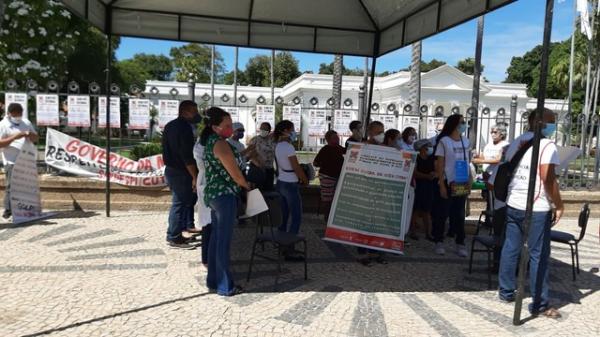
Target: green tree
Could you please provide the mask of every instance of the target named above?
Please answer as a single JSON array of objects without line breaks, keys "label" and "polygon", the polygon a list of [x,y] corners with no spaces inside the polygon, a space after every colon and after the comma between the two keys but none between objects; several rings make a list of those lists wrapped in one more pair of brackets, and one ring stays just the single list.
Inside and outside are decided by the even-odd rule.
[{"label": "green tree", "polygon": [[[206,83],[210,82],[211,70],[211,46],[195,43],[191,43],[183,46],[171,48],[170,55],[172,59],[175,72],[175,79],[178,81],[187,81],[191,73],[195,82]],[[215,81],[220,77],[222,77],[224,69],[224,63],[221,54],[217,51],[215,51]]]},{"label": "green tree", "polygon": [[134,85],[142,89],[145,87],[145,81],[152,78],[147,69],[133,59],[128,59],[117,62],[117,68],[121,78],[121,84],[122,92],[128,92],[132,85]]},{"label": "green tree", "polygon": [[[262,86],[267,87],[271,85],[270,80],[270,56],[266,55],[258,55],[249,59],[243,72],[238,71],[238,83],[245,85]],[[274,64],[274,78],[276,87],[283,87],[296,78],[301,75],[298,64],[298,60],[289,52],[278,52],[275,57]],[[226,83],[233,82],[233,74],[226,74]]]},{"label": "green tree", "polygon": [[170,58],[164,55],[156,55],[152,54],[138,53],[133,56],[132,60],[143,68],[150,75],[149,79],[162,81],[166,81],[171,80],[173,72],[173,65]]},{"label": "green tree", "polygon": [[[319,67],[319,74],[324,74],[333,75],[334,71],[334,62],[330,62],[332,63],[321,63]],[[342,68],[342,72],[343,76],[362,76],[364,71],[358,68],[350,69],[344,66]]]},{"label": "green tree", "polygon": [[427,62],[421,61],[421,72],[428,72],[441,66],[446,64],[446,62],[435,59],[433,59],[429,62]]},{"label": "green tree", "polygon": [[[473,75],[474,74],[475,64],[475,59],[470,57],[458,61],[456,68],[464,73],[469,75]],[[482,63],[481,66],[480,72],[483,73],[484,69],[484,65]]]}]

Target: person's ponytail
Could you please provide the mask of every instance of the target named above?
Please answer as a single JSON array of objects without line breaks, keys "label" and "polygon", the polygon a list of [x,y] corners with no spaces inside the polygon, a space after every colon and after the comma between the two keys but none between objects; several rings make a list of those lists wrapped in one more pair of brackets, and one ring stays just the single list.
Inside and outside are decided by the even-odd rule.
[{"label": "person's ponytail", "polygon": [[221,124],[224,118],[230,116],[227,112],[217,107],[212,107],[206,110],[205,115],[202,122],[204,126],[200,135],[200,143],[202,146],[206,146],[208,139],[211,135],[215,133],[212,127],[217,126]]}]

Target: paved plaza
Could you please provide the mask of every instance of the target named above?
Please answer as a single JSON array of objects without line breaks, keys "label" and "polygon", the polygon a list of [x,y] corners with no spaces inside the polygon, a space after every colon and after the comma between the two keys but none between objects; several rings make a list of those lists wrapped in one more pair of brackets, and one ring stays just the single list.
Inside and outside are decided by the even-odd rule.
[{"label": "paved plaza", "polygon": [[[443,258],[432,253],[433,244],[423,240],[413,242],[403,257],[390,257],[388,265],[363,266],[355,262],[354,248],[322,241],[325,225],[314,215],[306,215],[302,230],[309,240],[309,280],[304,282],[302,264],[286,263],[278,287],[274,288],[276,265],[258,259],[250,283],[244,282],[256,226],[250,223],[237,227],[233,244],[232,260],[235,277],[248,292],[228,299],[209,293],[204,284],[206,271],[199,262],[200,250],[182,251],[168,248],[165,243],[166,213],[117,212],[109,220],[99,213],[62,213],[58,218],[18,227],[0,223],[0,336],[368,336],[600,336],[600,245],[598,235],[598,219],[591,219],[586,239],[580,244],[581,272],[574,283],[571,278],[570,254],[567,246],[552,244],[551,293],[563,315],[559,320],[535,318],[518,327],[512,325],[513,305],[498,302],[495,291],[487,289],[484,254],[476,257],[473,274],[468,274],[468,261],[448,252]],[[559,224],[561,229],[579,233],[574,220]]]}]

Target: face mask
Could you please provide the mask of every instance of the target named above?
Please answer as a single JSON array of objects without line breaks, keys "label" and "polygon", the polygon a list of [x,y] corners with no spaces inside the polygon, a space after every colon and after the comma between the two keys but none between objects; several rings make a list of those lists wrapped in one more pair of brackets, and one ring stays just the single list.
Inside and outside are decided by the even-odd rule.
[{"label": "face mask", "polygon": [[433,154],[433,148],[429,147],[427,149],[427,155],[430,156]]},{"label": "face mask", "polygon": [[402,148],[402,141],[401,139],[397,139],[396,142],[396,147],[401,148]]},{"label": "face mask", "polygon": [[201,122],[202,122],[202,117],[198,114],[194,114],[194,116],[188,121],[193,124],[197,124]]},{"label": "face mask", "polygon": [[9,120],[13,123],[16,124],[20,124],[22,120],[22,117],[17,117],[9,116]]},{"label": "face mask", "polygon": [[554,123],[546,123],[546,125],[543,130],[542,128],[542,133],[545,137],[549,137],[553,135],[555,133],[556,129],[556,124]]},{"label": "face mask", "polygon": [[362,132],[359,130],[354,130],[353,133],[354,136],[359,139],[362,139]]},{"label": "face mask", "polygon": [[294,131],[292,131],[289,136],[291,142],[295,142],[297,139],[297,133]]},{"label": "face mask", "polygon": [[458,129],[460,133],[461,134],[462,134],[466,131],[467,127],[466,123],[462,123],[460,124],[459,125]]},{"label": "face mask", "polygon": [[373,140],[378,144],[379,144],[383,143],[384,139],[384,133],[381,133],[373,137]]},{"label": "face mask", "polygon": [[236,134],[236,137],[240,139],[242,139],[244,136],[244,132],[240,131],[239,130]]},{"label": "face mask", "polygon": [[331,139],[330,142],[331,145],[339,145],[339,138],[337,137],[335,137]]},{"label": "face mask", "polygon": [[408,140],[409,144],[415,143],[413,142],[416,140],[416,136],[414,135],[412,135],[408,137]]},{"label": "face mask", "polygon": [[232,136],[233,132],[233,131],[232,127],[224,128],[219,127],[217,128],[221,131],[216,134],[223,138],[228,138]]},{"label": "face mask", "polygon": [[266,138],[269,134],[269,131],[264,130],[260,130],[260,131],[259,135],[264,138],[265,136]]}]

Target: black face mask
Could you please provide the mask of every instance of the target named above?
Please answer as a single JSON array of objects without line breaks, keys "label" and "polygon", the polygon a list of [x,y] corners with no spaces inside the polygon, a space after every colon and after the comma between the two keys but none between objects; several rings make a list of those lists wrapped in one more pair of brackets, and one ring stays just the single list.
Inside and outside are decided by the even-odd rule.
[{"label": "black face mask", "polygon": [[188,120],[189,122],[193,124],[197,124],[202,122],[202,118],[198,113],[194,114],[192,118]]}]

